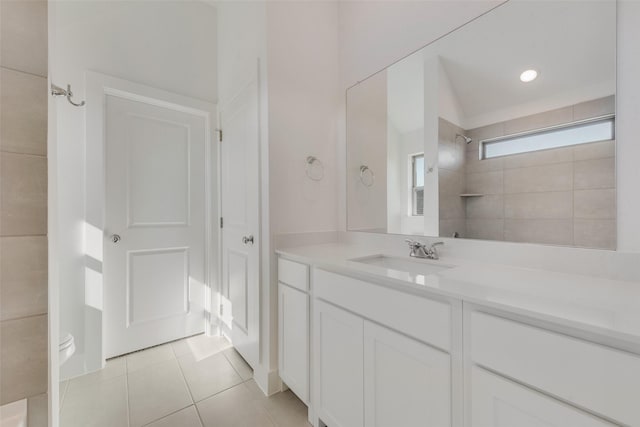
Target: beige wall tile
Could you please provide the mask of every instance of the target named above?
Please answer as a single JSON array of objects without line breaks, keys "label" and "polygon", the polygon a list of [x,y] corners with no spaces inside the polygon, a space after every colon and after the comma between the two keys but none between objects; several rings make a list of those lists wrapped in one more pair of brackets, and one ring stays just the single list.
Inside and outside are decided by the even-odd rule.
[{"label": "beige wall tile", "polygon": [[32,235],[43,235],[47,233],[47,161],[45,157],[18,154],[0,153],[0,187],[1,192],[0,221],[0,235],[5,236]]},{"label": "beige wall tile", "polygon": [[615,139],[610,141],[596,142],[595,143],[583,144],[573,147],[574,153],[574,160],[576,161],[600,158],[615,157],[616,152]]},{"label": "beige wall tile", "polygon": [[0,62],[2,66],[42,76],[47,76],[47,46],[48,42],[47,25],[47,2],[35,0],[2,0],[0,4]]},{"label": "beige wall tile", "polygon": [[600,220],[576,219],[574,222],[574,243],[576,246],[601,249],[616,249],[617,233],[616,220]]},{"label": "beige wall tile", "polygon": [[461,172],[444,169],[438,169],[439,179],[439,195],[454,195],[458,196],[464,192],[464,174]]},{"label": "beige wall tile", "polygon": [[495,171],[499,171],[503,169],[504,165],[504,158],[500,157],[488,159],[479,159],[478,153],[471,153],[467,152],[465,159],[465,169],[466,173],[473,173]]},{"label": "beige wall tile", "polygon": [[450,219],[465,218],[465,211],[464,202],[462,198],[458,195],[440,195],[439,200],[439,213],[440,219]]},{"label": "beige wall tile", "polygon": [[563,147],[565,148],[552,149],[507,156],[503,156],[504,166],[505,169],[521,168],[526,167],[573,162],[573,151],[572,147]]},{"label": "beige wall tile", "polygon": [[498,194],[503,193],[504,189],[503,175],[503,171],[491,171],[493,172],[471,173],[466,174],[466,193],[493,194]]},{"label": "beige wall tile", "polygon": [[439,237],[453,237],[454,232],[458,232],[458,237],[466,237],[466,220],[463,218],[459,218],[461,219],[440,220],[439,225]]},{"label": "beige wall tile", "polygon": [[580,189],[611,188],[615,188],[616,179],[615,172],[615,157],[587,160],[575,162],[574,167],[574,189]]},{"label": "beige wall tile", "polygon": [[0,320],[5,320],[47,313],[47,238],[43,236],[29,236],[25,237],[0,237]]},{"label": "beige wall tile", "polygon": [[28,427],[48,427],[48,396],[46,393],[35,396],[29,397],[28,400],[27,407],[28,413],[27,417],[28,421]]},{"label": "beige wall tile", "polygon": [[616,219],[616,191],[613,189],[596,189],[594,190],[576,190],[574,194],[574,217],[582,219]]},{"label": "beige wall tile", "polygon": [[504,202],[504,211],[505,218],[512,219],[571,219],[573,215],[573,192],[568,191],[564,192],[523,193],[505,195]]},{"label": "beige wall tile", "polygon": [[468,238],[488,240],[504,240],[504,219],[467,219],[466,224],[466,237]]},{"label": "beige wall tile", "polygon": [[8,320],[0,323],[0,379],[0,405],[29,396],[38,395],[47,391],[47,368],[48,364],[47,333],[47,315],[41,315],[14,320]]},{"label": "beige wall tile", "polygon": [[582,120],[616,113],[615,112],[615,95],[606,97],[584,102],[573,106],[574,120]]},{"label": "beige wall tile", "polygon": [[487,195],[480,197],[470,197],[466,199],[466,217],[470,219],[500,219],[504,218],[504,196],[500,194],[494,195]]},{"label": "beige wall tile", "polygon": [[29,154],[46,155],[47,143],[47,109],[48,95],[46,78],[7,69],[0,67],[0,108],[3,112],[0,116],[0,149],[4,151]]},{"label": "beige wall tile", "polygon": [[517,133],[540,129],[561,124],[569,123],[573,121],[573,108],[571,106],[545,112],[511,120],[504,122],[504,129],[505,135],[509,135]]},{"label": "beige wall tile", "polygon": [[571,219],[505,219],[505,241],[563,245],[573,245],[573,223]]},{"label": "beige wall tile", "polygon": [[546,191],[562,191],[571,190],[573,186],[573,163],[563,163],[559,164],[504,170],[504,193],[548,192]]}]

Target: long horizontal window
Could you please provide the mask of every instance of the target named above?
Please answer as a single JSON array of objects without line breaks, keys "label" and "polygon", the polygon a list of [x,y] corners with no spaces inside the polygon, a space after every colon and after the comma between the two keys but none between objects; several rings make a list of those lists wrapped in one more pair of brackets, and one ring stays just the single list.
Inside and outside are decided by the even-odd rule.
[{"label": "long horizontal window", "polygon": [[615,125],[615,120],[613,116],[607,116],[548,128],[541,130],[486,140],[480,142],[480,158],[484,159],[556,148],[589,143],[614,139]]}]

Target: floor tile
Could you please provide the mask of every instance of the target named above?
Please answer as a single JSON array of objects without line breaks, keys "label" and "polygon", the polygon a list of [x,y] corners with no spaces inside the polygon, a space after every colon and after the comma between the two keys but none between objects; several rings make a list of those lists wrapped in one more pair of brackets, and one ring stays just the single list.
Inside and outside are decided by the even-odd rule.
[{"label": "floor tile", "polygon": [[107,380],[126,374],[126,364],[125,357],[118,357],[120,358],[111,359],[106,362],[106,366],[103,369],[84,375],[69,380],[68,385],[68,391],[74,391],[78,389],[97,382]]},{"label": "floor tile", "polygon": [[218,336],[208,336],[201,334],[171,343],[176,357],[178,357],[189,354],[192,355],[195,359],[200,360],[221,352],[231,347],[231,344],[224,337]]},{"label": "floor tile", "polygon": [[195,407],[193,405],[166,417],[147,425],[147,427],[202,427],[199,415]]},{"label": "floor tile", "polygon": [[260,400],[255,399],[248,387],[243,383],[223,392],[209,398],[196,404],[202,420],[205,427],[276,427],[276,425],[269,415],[266,409]]},{"label": "floor tile", "polygon": [[238,352],[232,347],[225,350],[224,353],[228,360],[232,365],[244,381],[248,380],[253,378],[253,371],[251,368]]},{"label": "floor tile", "polygon": [[188,385],[194,400],[197,402],[208,397],[241,383],[243,381],[226,357],[221,352],[205,359],[197,360],[193,355],[189,354],[182,356],[178,359]]},{"label": "floor tile", "polygon": [[252,398],[262,403],[278,427],[309,427],[308,418],[308,407],[290,390],[267,397],[253,380],[244,382],[251,394]]},{"label": "floor tile", "polygon": [[128,426],[127,388],[125,375],[108,380],[98,382],[72,392],[67,392],[64,399],[64,403],[60,417],[60,426],[65,427],[113,427]]},{"label": "floor tile", "polygon": [[172,348],[170,344],[166,344],[126,355],[127,372],[130,373],[149,367],[154,364],[171,360],[175,358]]},{"label": "floor tile", "polygon": [[129,404],[131,412],[130,417],[130,426],[135,427],[145,425],[189,406],[193,403],[176,359],[164,362],[156,363],[147,368],[128,374]]}]

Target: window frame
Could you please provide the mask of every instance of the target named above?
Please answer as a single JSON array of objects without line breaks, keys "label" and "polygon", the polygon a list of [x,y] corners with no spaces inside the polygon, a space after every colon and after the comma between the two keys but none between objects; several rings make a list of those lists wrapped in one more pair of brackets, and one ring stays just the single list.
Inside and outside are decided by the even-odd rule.
[{"label": "window frame", "polygon": [[[516,155],[575,146],[606,141],[615,140],[616,126],[616,120],[615,113],[601,116],[543,128],[483,140],[479,141],[479,160],[485,160],[503,157],[512,155]],[[611,138],[589,141],[579,141],[571,144],[525,150],[512,153],[491,156],[487,156],[486,147],[492,144],[508,142],[512,142],[523,137],[534,136],[549,134],[568,129],[575,129],[598,122],[607,123],[611,123]]]},{"label": "window frame", "polygon": [[416,153],[410,155],[410,162],[411,184],[410,208],[409,210],[411,216],[424,216],[424,205],[422,209],[422,213],[418,213],[417,206],[417,192],[422,191],[424,202],[424,186],[417,186],[416,159],[421,158],[423,159],[423,166],[424,164],[424,152],[422,153]]}]

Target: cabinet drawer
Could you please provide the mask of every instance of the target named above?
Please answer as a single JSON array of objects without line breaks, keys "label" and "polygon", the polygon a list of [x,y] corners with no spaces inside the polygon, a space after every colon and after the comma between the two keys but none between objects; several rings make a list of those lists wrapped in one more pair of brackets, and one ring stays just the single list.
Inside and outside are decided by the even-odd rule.
[{"label": "cabinet drawer", "polygon": [[451,343],[451,307],[449,303],[428,299],[370,283],[322,270],[314,269],[314,284],[315,296],[347,309],[358,314],[446,351],[450,351]]},{"label": "cabinet drawer", "polygon": [[640,425],[640,406],[637,401],[640,394],[640,357],[635,355],[536,327],[474,311],[471,316],[471,357],[473,362],[579,406],[628,425]]},{"label": "cabinet drawer", "polygon": [[278,280],[283,283],[306,292],[309,290],[309,267],[310,266],[282,258],[278,258]]}]

